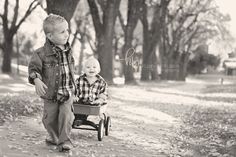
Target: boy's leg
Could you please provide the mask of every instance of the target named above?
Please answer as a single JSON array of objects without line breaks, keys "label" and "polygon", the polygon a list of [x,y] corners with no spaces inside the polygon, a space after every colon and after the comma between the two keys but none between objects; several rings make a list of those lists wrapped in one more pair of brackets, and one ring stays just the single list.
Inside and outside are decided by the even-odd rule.
[{"label": "boy's leg", "polygon": [[73,96],[69,98],[69,100],[64,103],[60,104],[59,109],[58,126],[59,126],[58,130],[59,136],[59,142],[57,143],[61,144],[70,142],[70,135],[72,127],[72,126],[74,119],[74,114],[72,110],[73,100]]},{"label": "boy's leg", "polygon": [[58,121],[59,107],[57,103],[58,102],[47,101],[49,100],[44,100],[44,110],[43,121],[42,119],[45,128],[46,128],[47,131],[49,135],[52,139],[53,140],[50,142],[54,142],[56,145],[58,142],[58,137],[59,139],[58,132]]}]

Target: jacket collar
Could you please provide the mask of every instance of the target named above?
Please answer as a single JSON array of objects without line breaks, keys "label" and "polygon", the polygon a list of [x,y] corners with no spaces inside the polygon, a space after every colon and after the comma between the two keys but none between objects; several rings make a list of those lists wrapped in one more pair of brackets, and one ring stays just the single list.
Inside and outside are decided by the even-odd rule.
[{"label": "jacket collar", "polygon": [[44,45],[46,54],[46,56],[57,55],[57,51],[64,51],[70,53],[71,53],[71,48],[68,41],[65,45],[66,46],[66,50],[62,50],[58,47],[52,42],[48,39],[46,37],[46,41]]}]

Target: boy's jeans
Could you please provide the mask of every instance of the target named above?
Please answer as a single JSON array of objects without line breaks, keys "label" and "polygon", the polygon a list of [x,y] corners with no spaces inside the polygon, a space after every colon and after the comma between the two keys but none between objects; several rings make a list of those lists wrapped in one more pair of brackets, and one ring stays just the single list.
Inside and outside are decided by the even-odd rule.
[{"label": "boy's jeans", "polygon": [[70,135],[72,127],[72,124],[74,120],[74,115],[72,110],[73,106],[73,96],[71,96],[67,101],[59,105],[57,102],[53,102],[48,100],[44,100],[44,105],[43,122],[44,126],[49,134],[55,142],[58,142],[58,144],[61,144],[69,140],[70,140]]}]

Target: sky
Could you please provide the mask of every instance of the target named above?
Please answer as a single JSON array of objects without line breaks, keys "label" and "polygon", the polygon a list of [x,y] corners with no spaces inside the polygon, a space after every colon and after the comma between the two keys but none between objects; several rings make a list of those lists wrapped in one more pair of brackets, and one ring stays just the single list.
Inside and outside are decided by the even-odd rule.
[{"label": "sky", "polygon": [[[231,18],[231,20],[228,24],[228,27],[233,37],[236,39],[236,1],[234,0],[215,0],[218,6],[219,6],[220,12],[221,12],[225,14],[229,14]],[[220,55],[222,59],[227,58],[228,58],[228,53],[230,53],[236,50],[235,47],[236,47],[236,43],[233,44],[233,45],[225,43],[225,44],[220,43],[216,42],[212,42],[209,46],[209,53],[216,55]]]},{"label": "sky", "polygon": [[235,38],[236,38],[236,1],[234,0],[216,0],[217,4],[218,4],[220,9],[223,13],[227,13],[231,16],[231,20],[229,24],[231,32],[232,32]]}]

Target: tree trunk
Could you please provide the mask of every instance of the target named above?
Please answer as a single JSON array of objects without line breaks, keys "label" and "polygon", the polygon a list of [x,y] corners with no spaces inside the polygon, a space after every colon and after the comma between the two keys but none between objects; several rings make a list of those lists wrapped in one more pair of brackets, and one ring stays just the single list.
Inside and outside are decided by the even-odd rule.
[{"label": "tree trunk", "polygon": [[154,57],[156,57],[156,48],[158,44],[159,44],[161,39],[161,35],[163,31],[163,26],[164,28],[166,21],[165,23],[169,2],[171,1],[161,0],[160,4],[156,4],[152,21],[151,26],[151,28],[148,23],[148,9],[145,1],[143,1],[142,16],[141,18],[143,26],[143,63],[141,75],[141,80],[143,81],[150,80],[150,78],[153,80],[158,78],[157,75],[157,65],[153,65],[153,63],[156,64],[155,61]]},{"label": "tree trunk", "polygon": [[134,57],[135,53],[135,49],[130,49],[134,46],[132,45],[133,37],[133,33],[137,25],[139,13],[140,11],[141,1],[139,0],[129,0],[128,3],[128,14],[127,24],[125,28],[125,43],[123,47],[123,58],[127,59],[123,62],[125,80],[125,84],[127,84],[136,83],[134,77],[133,73],[135,69],[138,69],[137,61],[135,61]]},{"label": "tree trunk", "polygon": [[103,36],[105,37],[101,37],[99,41],[97,50],[98,54],[98,59],[100,63],[101,67],[101,71],[100,73],[109,84],[112,84],[113,82],[113,59],[112,42],[112,36],[106,36],[108,37]]},{"label": "tree trunk", "polygon": [[134,62],[133,58],[134,60],[134,56],[130,56],[130,58],[128,58],[125,57],[127,56],[125,55],[129,55],[125,53],[128,53],[130,46],[131,48],[131,42],[130,45],[127,41],[127,43],[125,43],[123,50],[123,58],[125,58],[126,58],[126,59],[124,60],[122,60],[124,72],[125,80],[125,84],[130,84],[135,83],[135,79],[134,78],[133,73],[136,67],[136,65],[134,65],[135,60]]},{"label": "tree trunk", "polygon": [[150,69],[151,67],[151,80],[157,80],[158,78],[157,62],[157,58],[156,53],[153,53],[152,62]]},{"label": "tree trunk", "polygon": [[90,10],[94,25],[98,44],[97,52],[99,61],[101,66],[101,71],[100,73],[109,84],[113,84],[113,48],[112,50],[113,43],[114,27],[116,18],[120,3],[120,0],[112,0],[106,1],[106,5],[103,9],[103,16],[100,20],[99,10],[98,9],[97,3],[93,0],[88,0],[88,2]]},{"label": "tree trunk", "polygon": [[162,69],[161,78],[164,80],[176,80],[185,81],[187,74],[187,66],[189,58],[189,53],[188,53],[184,52],[186,53],[181,53],[177,54],[180,56],[172,57],[162,57]]},{"label": "tree trunk", "polygon": [[189,56],[190,54],[186,52],[185,52],[181,54],[181,59],[179,65],[180,63],[179,69],[180,67],[179,72],[179,80],[185,81],[187,74],[187,67],[189,59]]},{"label": "tree trunk", "polygon": [[[3,42],[1,45],[1,47],[3,51],[3,57],[2,72],[5,73],[11,73],[11,59],[13,51],[13,41],[14,35],[15,35],[22,24],[32,12],[32,11],[36,9],[39,4],[37,1],[33,1],[26,9],[26,11],[20,20],[19,15],[19,0],[15,0],[15,4],[11,5],[8,0],[5,0],[4,4],[3,11],[0,16],[1,20],[1,24],[3,33]],[[14,10],[11,10],[10,14],[9,12],[9,8],[14,8]]]},{"label": "tree trunk", "polygon": [[13,51],[13,39],[9,38],[7,38],[9,39],[5,41],[3,45],[3,57],[2,72],[5,73],[9,73],[13,72],[11,70],[11,58]]},{"label": "tree trunk", "polygon": [[[141,79],[142,81],[155,80],[158,78],[157,67],[157,58],[155,50],[156,46],[156,44],[153,44],[147,43],[151,40],[146,40],[145,42],[144,40],[143,51],[143,59],[141,75]],[[149,39],[151,38],[146,37]]]},{"label": "tree trunk", "polygon": [[149,57],[149,56],[151,52],[149,51],[150,47],[150,38],[147,18],[147,12],[146,3],[144,3],[143,6],[143,16],[142,20],[143,26],[143,46],[142,51],[143,49],[142,59],[141,76],[141,81],[145,81],[150,80],[150,69],[148,69],[148,65],[150,64]]},{"label": "tree trunk", "polygon": [[143,55],[142,61],[143,59],[142,65],[141,76],[141,80],[144,81],[150,80],[150,73],[151,75],[150,71],[151,72],[149,67],[150,65],[149,54],[150,56],[150,50],[148,53],[146,49],[146,53],[144,50]]},{"label": "tree trunk", "polygon": [[46,0],[47,4],[47,13],[50,14],[50,13],[57,14],[64,17],[68,22],[69,24],[70,22],[70,21],[73,16],[75,10],[79,1],[80,0]]}]

